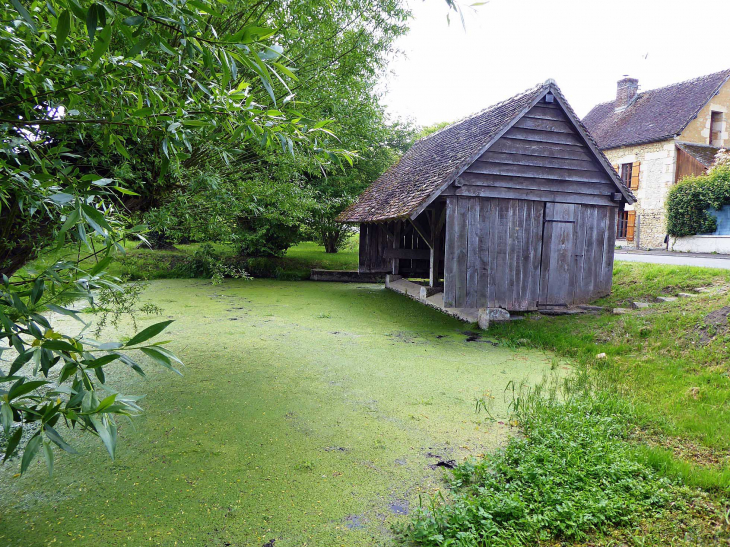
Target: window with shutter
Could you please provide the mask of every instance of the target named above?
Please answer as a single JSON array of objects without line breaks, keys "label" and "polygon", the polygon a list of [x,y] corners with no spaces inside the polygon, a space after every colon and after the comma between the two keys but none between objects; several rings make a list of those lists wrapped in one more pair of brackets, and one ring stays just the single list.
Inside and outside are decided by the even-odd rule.
[{"label": "window with shutter", "polygon": [[626,164],[621,164],[620,169],[620,176],[625,186],[629,187],[631,183],[632,169],[632,163],[624,163]]},{"label": "window with shutter", "polygon": [[626,238],[627,241],[634,241],[635,230],[636,212],[634,211],[626,211],[627,215]]},{"label": "window with shutter", "polygon": [[632,190],[637,190],[639,187],[640,163],[639,160],[633,163],[631,170],[631,175],[629,188]]},{"label": "window with shutter", "polygon": [[722,141],[721,137],[723,122],[723,112],[711,111],[710,130],[710,135],[709,144],[713,146],[722,146]]}]

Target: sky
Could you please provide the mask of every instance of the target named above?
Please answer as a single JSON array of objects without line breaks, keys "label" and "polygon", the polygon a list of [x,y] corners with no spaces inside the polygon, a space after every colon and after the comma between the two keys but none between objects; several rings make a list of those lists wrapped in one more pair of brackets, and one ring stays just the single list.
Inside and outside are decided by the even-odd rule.
[{"label": "sky", "polygon": [[[396,47],[403,52],[394,58],[382,83],[383,101],[390,115],[412,119],[420,125],[457,120],[507,98],[550,78],[554,79],[578,115],[583,117],[595,104],[615,99],[616,82],[626,74],[639,79],[640,90],[647,90],[730,68],[730,53],[724,28],[730,17],[730,0],[493,0],[474,8],[464,7],[465,29],[452,11],[450,26],[446,21],[447,8],[444,0],[409,0],[414,16],[410,23],[410,32],[398,40]],[[462,6],[468,6],[473,0],[462,0]]]}]

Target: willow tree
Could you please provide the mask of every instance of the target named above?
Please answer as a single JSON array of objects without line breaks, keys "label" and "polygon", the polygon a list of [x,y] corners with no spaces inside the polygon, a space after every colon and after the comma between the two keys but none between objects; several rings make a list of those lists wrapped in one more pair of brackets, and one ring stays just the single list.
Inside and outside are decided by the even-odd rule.
[{"label": "willow tree", "polygon": [[[220,143],[225,159],[250,142],[261,149],[304,150],[324,163],[348,154],[328,146],[331,137],[323,122],[316,122],[299,111],[294,95],[279,96],[297,80],[281,45],[275,40],[276,30],[261,24],[264,3],[239,5],[202,0],[167,2],[163,0],[90,2],[80,0],[0,1],[0,56],[0,356],[0,422],[7,440],[1,449],[5,460],[22,448],[21,473],[41,451],[52,469],[54,447],[74,451],[62,436],[62,424],[98,435],[113,458],[116,445],[116,416],[140,412],[135,398],[120,394],[107,385],[104,369],[118,361],[143,374],[136,356],[141,353],[159,365],[173,369],[178,358],[154,339],[170,322],[154,324],[126,341],[96,342],[81,334],[68,335],[55,331],[46,309],[82,320],[66,303],[79,299],[93,300],[94,289],[123,290],[103,272],[116,252],[124,252],[119,240],[141,229],[131,226],[123,208],[124,200],[137,198],[109,166],[142,157],[151,164],[149,185],[193,158],[195,142]],[[20,270],[44,248],[73,242],[80,246],[77,260],[58,263],[43,271]]]}]

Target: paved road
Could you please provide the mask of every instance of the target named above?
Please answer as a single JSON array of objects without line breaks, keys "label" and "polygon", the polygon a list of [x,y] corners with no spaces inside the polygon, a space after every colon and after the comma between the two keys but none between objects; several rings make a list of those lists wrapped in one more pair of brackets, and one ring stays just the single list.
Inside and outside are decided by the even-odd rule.
[{"label": "paved road", "polygon": [[617,250],[615,253],[615,260],[674,265],[683,265],[715,268],[730,269],[730,256],[726,255],[677,253],[662,251],[650,251],[642,252]]}]

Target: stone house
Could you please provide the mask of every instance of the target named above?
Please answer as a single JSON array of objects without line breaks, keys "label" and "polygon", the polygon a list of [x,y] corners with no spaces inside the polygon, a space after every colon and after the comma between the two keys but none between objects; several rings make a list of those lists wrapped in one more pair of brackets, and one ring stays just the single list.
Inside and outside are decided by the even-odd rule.
[{"label": "stone house", "polygon": [[640,92],[638,79],[631,78],[618,80],[616,100],[596,105],[582,121],[618,173],[637,198],[637,202],[620,211],[617,226],[617,244],[642,248],[660,248],[666,244],[666,200],[670,188],[684,177],[705,172],[719,149],[729,145],[727,118],[730,110],[730,69],[661,88]]}]

